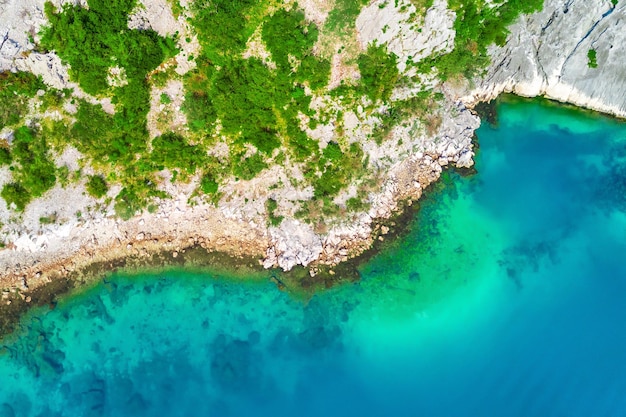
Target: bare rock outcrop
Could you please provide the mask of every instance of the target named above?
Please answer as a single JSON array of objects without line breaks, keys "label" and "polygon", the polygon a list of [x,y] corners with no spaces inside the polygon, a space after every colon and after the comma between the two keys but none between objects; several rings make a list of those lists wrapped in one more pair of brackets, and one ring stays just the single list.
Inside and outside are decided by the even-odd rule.
[{"label": "bare rock outcrop", "polygon": [[[622,2],[615,4],[609,0],[590,2],[582,0],[547,0],[541,12],[520,18],[510,29],[511,33],[505,47],[494,47],[490,52],[493,61],[486,75],[477,81],[477,88],[463,99],[469,106],[479,101],[492,99],[503,92],[510,92],[527,97],[542,96],[626,118],[626,70],[623,59],[626,53],[626,32],[622,29],[626,19],[626,4]],[[589,51],[595,51],[597,68],[590,62]]]}]

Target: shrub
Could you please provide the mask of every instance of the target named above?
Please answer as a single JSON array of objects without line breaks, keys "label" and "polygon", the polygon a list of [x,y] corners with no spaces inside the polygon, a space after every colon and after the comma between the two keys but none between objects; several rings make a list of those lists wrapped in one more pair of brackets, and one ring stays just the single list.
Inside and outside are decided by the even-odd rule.
[{"label": "shrub", "polygon": [[152,146],[151,160],[161,169],[165,167],[172,169],[178,168],[186,171],[187,173],[192,174],[196,171],[198,165],[202,164],[206,152],[197,145],[189,145],[182,136],[170,132],[153,139]]},{"label": "shrub", "polygon": [[48,190],[53,187],[56,181],[56,167],[54,163],[48,156],[48,147],[43,137],[27,127],[23,126],[15,130],[14,135],[11,152],[13,159],[18,165],[14,172],[14,176],[32,197],[38,197]]},{"label": "shrub", "polygon": [[278,207],[278,205],[277,201],[271,198],[269,198],[266,202],[266,207],[268,214],[269,220],[269,224],[272,226],[279,226],[282,221],[284,218],[284,216],[276,216],[275,213]]},{"label": "shrub", "polygon": [[262,33],[263,39],[272,55],[274,61],[284,69],[290,70],[291,66],[289,60],[289,54],[300,61],[307,55],[311,53],[312,48],[318,37],[318,31],[315,23],[307,23],[302,11],[279,9],[268,19],[263,23]]},{"label": "shrub", "polygon": [[238,177],[245,180],[250,180],[254,178],[257,174],[267,167],[267,165],[264,161],[262,155],[258,153],[253,155],[239,160],[239,162],[234,164],[233,169],[233,173]]},{"label": "shrub", "polygon": [[588,58],[588,67],[591,68],[596,68],[598,67],[597,60],[597,54],[596,50],[592,49],[589,49],[587,56]]},{"label": "shrub", "polygon": [[384,46],[369,45],[366,54],[361,54],[358,59],[358,64],[361,75],[361,84],[363,93],[371,99],[375,103],[379,100],[387,101],[390,97],[393,89],[399,79],[399,72],[397,68],[397,57],[393,54],[389,54]]},{"label": "shrub", "polygon": [[35,96],[38,90],[45,89],[45,86],[40,78],[30,73],[23,72],[12,73],[8,72],[0,72],[0,108],[0,130],[5,127],[17,124],[28,111],[28,103],[29,99]]},{"label": "shrub", "polygon": [[5,147],[0,145],[0,166],[7,165],[11,163],[12,159],[10,151],[8,147]]},{"label": "shrub", "polygon": [[32,197],[28,191],[19,183],[7,183],[3,188],[0,194],[5,201],[9,204],[14,203],[18,211],[23,211],[26,206],[30,201]]},{"label": "shrub", "polygon": [[200,187],[201,191],[205,194],[216,194],[218,190],[219,186],[215,178],[211,173],[206,173],[202,178],[200,183]]},{"label": "shrub", "polygon": [[90,176],[86,184],[86,188],[88,192],[92,197],[99,198],[103,197],[107,193],[108,189],[107,183],[102,176],[96,175],[92,175],[94,176]]}]

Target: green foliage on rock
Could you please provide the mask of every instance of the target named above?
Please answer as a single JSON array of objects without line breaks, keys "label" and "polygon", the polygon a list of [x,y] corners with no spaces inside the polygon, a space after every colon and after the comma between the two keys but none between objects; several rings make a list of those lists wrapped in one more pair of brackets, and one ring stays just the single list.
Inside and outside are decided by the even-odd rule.
[{"label": "green foliage on rock", "polygon": [[269,225],[276,227],[280,225],[284,218],[284,216],[280,216],[275,214],[275,212],[278,208],[278,204],[276,200],[270,197],[266,202],[266,207],[268,215],[269,221]]},{"label": "green foliage on rock", "polygon": [[313,179],[314,193],[314,197],[322,199],[336,196],[341,189],[348,185],[350,181],[354,179],[355,173],[361,172],[363,168],[364,154],[361,146],[357,143],[352,143],[347,152],[342,151],[341,147],[335,142],[330,142],[323,151],[323,155],[318,162],[318,167],[321,175]]},{"label": "green foliage on rock", "polygon": [[589,49],[587,56],[588,58],[588,67],[593,69],[598,67],[597,58],[597,53],[595,49]]},{"label": "green foliage on rock", "polygon": [[8,72],[0,72],[0,130],[6,126],[11,126],[19,123],[23,116],[27,113],[29,100],[36,95],[37,91],[41,89],[45,89],[45,86],[39,77],[27,72],[20,72],[14,73]]},{"label": "green foliage on rock", "polygon": [[9,165],[12,161],[10,150],[7,146],[2,146],[0,143],[0,167],[4,166],[5,165]]},{"label": "green foliage on rock", "polygon": [[390,98],[392,91],[399,79],[399,72],[397,66],[397,58],[394,54],[388,53],[384,46],[370,45],[365,54],[361,54],[358,59],[358,64],[361,75],[361,80],[363,93],[369,97],[374,103],[380,100],[386,101]]},{"label": "green foliage on rock", "polygon": [[151,160],[157,165],[157,169],[169,168],[170,169],[184,169],[188,174],[193,174],[206,158],[206,152],[199,145],[190,145],[182,136],[172,133],[166,133],[152,140]]},{"label": "green foliage on rock", "polygon": [[28,203],[32,200],[32,195],[26,190],[22,184],[13,182],[15,183],[11,183],[5,184],[0,194],[7,204],[15,204],[18,211],[23,211]]},{"label": "green foliage on rock", "polygon": [[196,0],[192,5],[193,16],[192,23],[199,35],[199,40],[203,48],[203,54],[210,60],[220,64],[244,50],[248,39],[255,29],[249,23],[249,16],[258,2],[254,0]]},{"label": "green foliage on rock", "polygon": [[102,176],[98,175],[92,175],[94,176],[89,176],[88,180],[86,184],[86,189],[90,195],[96,198],[100,198],[107,194],[108,186],[105,180]]},{"label": "green foliage on rock", "polygon": [[209,195],[218,193],[219,185],[213,174],[207,173],[201,178],[200,187],[202,192]]},{"label": "green foliage on rock", "polygon": [[290,62],[290,55],[294,60],[300,61],[309,55],[318,37],[318,30],[316,25],[305,20],[303,12],[295,10],[288,11],[283,9],[278,10],[264,22],[262,32],[263,39],[272,55],[273,60],[277,65],[286,70],[290,70],[292,66]]},{"label": "green foliage on rock", "polygon": [[33,130],[27,127],[23,126],[15,130],[11,151],[13,161],[16,165],[13,171],[13,178],[33,197],[40,197],[45,192],[54,186],[56,179],[56,166],[48,154],[49,150],[46,142],[43,137]]},{"label": "green foliage on rock", "polygon": [[128,15],[137,4],[136,0],[88,0],[88,8],[69,4],[64,5],[58,14],[50,1],[45,4],[45,14],[51,24],[41,32],[41,47],[56,51],[63,61],[70,64],[72,76],[86,92],[97,95],[106,93],[110,87],[106,80],[112,67],[124,68],[129,83],[145,84],[146,74],[153,70],[167,57],[172,55],[176,48],[173,39],[160,37],[154,30],[132,30],[128,28]]}]

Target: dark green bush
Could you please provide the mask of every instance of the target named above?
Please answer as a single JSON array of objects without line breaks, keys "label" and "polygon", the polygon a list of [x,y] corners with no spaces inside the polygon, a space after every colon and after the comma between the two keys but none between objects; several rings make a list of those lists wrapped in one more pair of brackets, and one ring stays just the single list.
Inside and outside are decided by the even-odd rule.
[{"label": "dark green bush", "polygon": [[0,167],[4,165],[8,165],[11,163],[12,159],[10,151],[8,147],[5,147],[0,145]]},{"label": "dark green bush", "polygon": [[262,33],[263,39],[272,55],[274,62],[283,69],[290,70],[291,66],[289,62],[288,56],[291,55],[299,61],[309,55],[318,37],[318,29],[314,23],[309,23],[305,20],[303,11],[295,10],[288,11],[283,9],[279,9],[268,19],[263,23]]},{"label": "dark green bush", "polygon": [[363,93],[371,99],[375,103],[379,100],[388,101],[393,90],[400,77],[397,67],[397,58],[393,53],[388,53],[384,46],[369,45],[366,54],[361,54],[358,59],[358,64],[361,75],[361,84]]},{"label": "dark green bush", "polygon": [[48,157],[48,147],[43,137],[27,127],[23,126],[15,130],[11,150],[13,160],[17,165],[13,173],[14,178],[18,180],[22,187],[26,189],[31,196],[38,197],[48,190],[53,187],[56,181],[56,167],[53,161]]},{"label": "dark green bush", "polygon": [[597,54],[596,50],[592,49],[589,49],[587,56],[588,58],[588,67],[591,68],[596,68],[598,67],[597,60]]},{"label": "dark green bush", "polygon": [[233,174],[238,177],[245,180],[251,180],[259,173],[267,167],[267,165],[263,159],[262,155],[259,152],[249,157],[243,158],[233,164]]},{"label": "dark green bush", "polygon": [[207,172],[202,178],[200,184],[200,188],[203,193],[208,194],[213,194],[217,193],[219,186],[213,174]]},{"label": "dark green bush", "polygon": [[102,176],[98,175],[92,175],[94,176],[89,176],[88,180],[86,184],[86,189],[90,195],[96,198],[100,198],[104,196],[108,190],[108,186],[106,182]]},{"label": "dark green bush", "polygon": [[170,132],[154,138],[152,142],[152,148],[151,159],[161,170],[164,167],[171,169],[179,168],[185,170],[188,174],[193,174],[206,157],[206,151],[197,145],[189,145],[183,137],[177,134]]},{"label": "dark green bush", "polygon": [[31,194],[19,183],[9,183],[4,186],[0,194],[5,201],[9,204],[14,203],[18,211],[23,211],[32,198]]},{"label": "dark green bush", "polygon": [[269,198],[266,202],[266,208],[268,213],[269,223],[271,226],[275,226],[275,227],[279,226],[282,221],[284,218],[284,216],[277,216],[275,213],[278,207],[278,205],[277,201],[271,198]]}]

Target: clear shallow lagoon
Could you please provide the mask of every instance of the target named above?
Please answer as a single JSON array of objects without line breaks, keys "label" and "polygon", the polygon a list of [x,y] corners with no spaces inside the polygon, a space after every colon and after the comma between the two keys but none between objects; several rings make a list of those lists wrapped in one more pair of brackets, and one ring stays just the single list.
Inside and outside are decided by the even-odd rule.
[{"label": "clear shallow lagoon", "polygon": [[53,416],[491,416],[624,416],[626,407],[626,126],[613,120],[536,101],[516,101],[499,105],[499,128],[484,126],[479,130],[478,174],[468,179],[449,174],[441,187],[424,200],[409,234],[362,267],[363,281],[318,294],[306,304],[292,299],[265,279],[243,282],[223,277],[177,273],[132,277],[116,276],[81,295],[59,303],[55,309],[34,310],[24,319],[17,338],[0,349],[0,417]]}]

